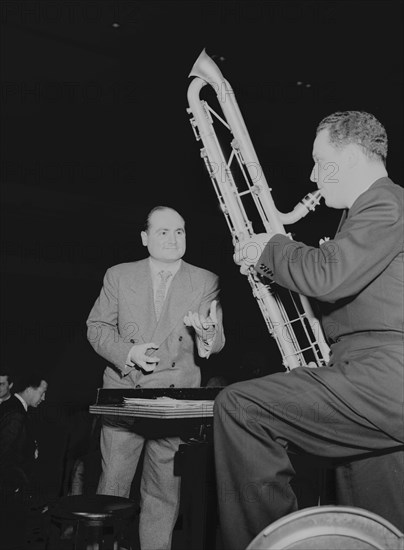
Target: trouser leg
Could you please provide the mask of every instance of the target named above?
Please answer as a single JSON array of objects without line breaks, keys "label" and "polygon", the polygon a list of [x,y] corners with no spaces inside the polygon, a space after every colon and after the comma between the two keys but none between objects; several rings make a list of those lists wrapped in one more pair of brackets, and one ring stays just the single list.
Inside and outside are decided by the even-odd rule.
[{"label": "trouser leg", "polygon": [[375,513],[389,521],[404,533],[404,450],[402,449],[392,452],[384,453],[378,456],[371,456],[355,460],[336,468],[336,481],[337,503],[342,505],[359,507]]},{"label": "trouser leg", "polygon": [[[259,533],[267,524],[281,516],[297,509],[296,499],[288,483],[295,472],[283,447],[275,442],[258,422],[254,422],[254,413],[248,402],[240,397],[236,392],[236,386],[223,389],[215,403],[214,432],[215,463],[216,465],[218,500],[221,529],[225,550],[244,550],[255,535]],[[271,500],[276,501],[277,507],[271,506]],[[276,477],[276,469],[280,474]]]},{"label": "trouser leg", "polygon": [[181,442],[179,437],[164,439],[150,440],[146,443],[141,484],[141,509],[139,525],[139,535],[142,550],[168,550],[171,546],[172,533],[178,516],[180,491],[180,477],[174,475],[174,457]]},{"label": "trouser leg", "polygon": [[129,498],[131,485],[141,453],[144,442],[144,438],[134,433],[122,428],[103,425],[101,432],[100,442],[102,462],[102,471],[98,486],[97,493],[124,497]]},{"label": "trouser leg", "polygon": [[222,533],[226,550],[244,550],[251,540],[265,527],[277,519],[297,509],[298,503],[289,483],[295,472],[286,453],[290,443],[302,451],[315,455],[332,458],[357,455],[370,450],[392,447],[398,443],[378,430],[363,417],[357,415],[322,384],[315,380],[316,374],[309,373],[313,369],[297,369],[289,373],[281,373],[233,385],[222,390],[215,402],[214,435],[219,509]]},{"label": "trouser leg", "polygon": [[25,500],[26,495],[22,488],[17,492],[9,491],[1,489],[0,496],[1,500],[0,505],[0,547],[3,550],[20,550],[26,547],[27,526],[28,522],[29,508]]}]

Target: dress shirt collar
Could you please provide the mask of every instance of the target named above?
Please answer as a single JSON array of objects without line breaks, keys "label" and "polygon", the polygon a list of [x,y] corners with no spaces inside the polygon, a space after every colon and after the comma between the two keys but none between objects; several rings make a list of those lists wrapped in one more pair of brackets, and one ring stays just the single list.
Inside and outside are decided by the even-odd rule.
[{"label": "dress shirt collar", "polygon": [[159,272],[163,270],[166,271],[171,271],[172,275],[171,281],[179,269],[180,269],[182,261],[180,258],[177,262],[169,263],[164,263],[158,262],[149,256],[149,263],[151,271],[152,279],[155,280]]},{"label": "dress shirt collar", "polygon": [[28,407],[28,406],[25,400],[17,393],[14,394],[17,399],[19,399],[24,407],[24,408],[27,413]]}]

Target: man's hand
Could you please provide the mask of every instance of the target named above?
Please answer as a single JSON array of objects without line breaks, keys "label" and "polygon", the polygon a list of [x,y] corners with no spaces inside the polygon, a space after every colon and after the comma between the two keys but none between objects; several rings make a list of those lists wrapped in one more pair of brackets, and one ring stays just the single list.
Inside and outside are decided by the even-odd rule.
[{"label": "man's hand", "polygon": [[216,306],[218,301],[214,300],[211,303],[209,313],[206,318],[198,313],[189,311],[188,315],[184,316],[184,324],[187,326],[192,326],[194,329],[197,335],[203,342],[207,343],[213,340],[216,332],[217,318]]},{"label": "man's hand", "polygon": [[266,245],[273,235],[270,233],[263,233],[259,234],[255,234],[250,237],[245,238],[241,235],[235,245],[235,251],[233,257],[235,263],[240,266],[240,272],[244,275],[248,275],[250,268],[256,264]]},{"label": "man's hand", "polygon": [[129,359],[137,365],[146,372],[153,372],[155,368],[160,360],[158,357],[149,355],[159,348],[155,343],[145,343],[141,344],[134,345],[130,352]]}]

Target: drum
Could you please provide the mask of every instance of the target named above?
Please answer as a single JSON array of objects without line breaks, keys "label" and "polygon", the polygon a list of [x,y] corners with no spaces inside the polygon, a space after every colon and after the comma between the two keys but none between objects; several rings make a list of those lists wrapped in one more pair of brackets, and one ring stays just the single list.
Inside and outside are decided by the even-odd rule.
[{"label": "drum", "polygon": [[404,550],[404,535],[388,521],[377,515],[360,508],[339,506],[319,506],[304,509],[290,514],[276,521],[264,529],[248,546],[246,550],[335,550],[339,549],[354,550]]}]

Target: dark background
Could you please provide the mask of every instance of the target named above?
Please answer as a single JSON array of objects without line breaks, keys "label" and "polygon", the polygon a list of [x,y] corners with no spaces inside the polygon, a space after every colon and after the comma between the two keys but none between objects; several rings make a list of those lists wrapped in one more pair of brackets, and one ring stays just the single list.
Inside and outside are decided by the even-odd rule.
[{"label": "dark background", "polygon": [[[287,212],[310,190],[311,150],[316,124],[326,115],[337,110],[355,109],[372,112],[385,124],[390,140],[388,167],[391,179],[402,184],[402,2],[393,1],[242,1],[238,2],[156,1],[55,1],[2,1],[2,162],[2,365],[12,369],[41,368],[49,380],[48,403],[81,408],[94,401],[95,389],[101,384],[104,361],[94,353],[85,338],[85,320],[100,290],[104,271],[111,265],[145,257],[139,234],[146,213],[157,204],[169,204],[179,210],[187,221],[188,249],[185,260],[220,274],[227,340],[225,351],[205,365],[204,382],[215,372],[231,381],[282,368],[277,349],[268,334],[248,284],[233,263],[230,236],[188,122],[186,95],[191,67],[203,48],[214,58],[233,87],[278,208]],[[340,213],[323,207],[291,228],[297,239],[315,243],[321,237],[334,235]]]}]

